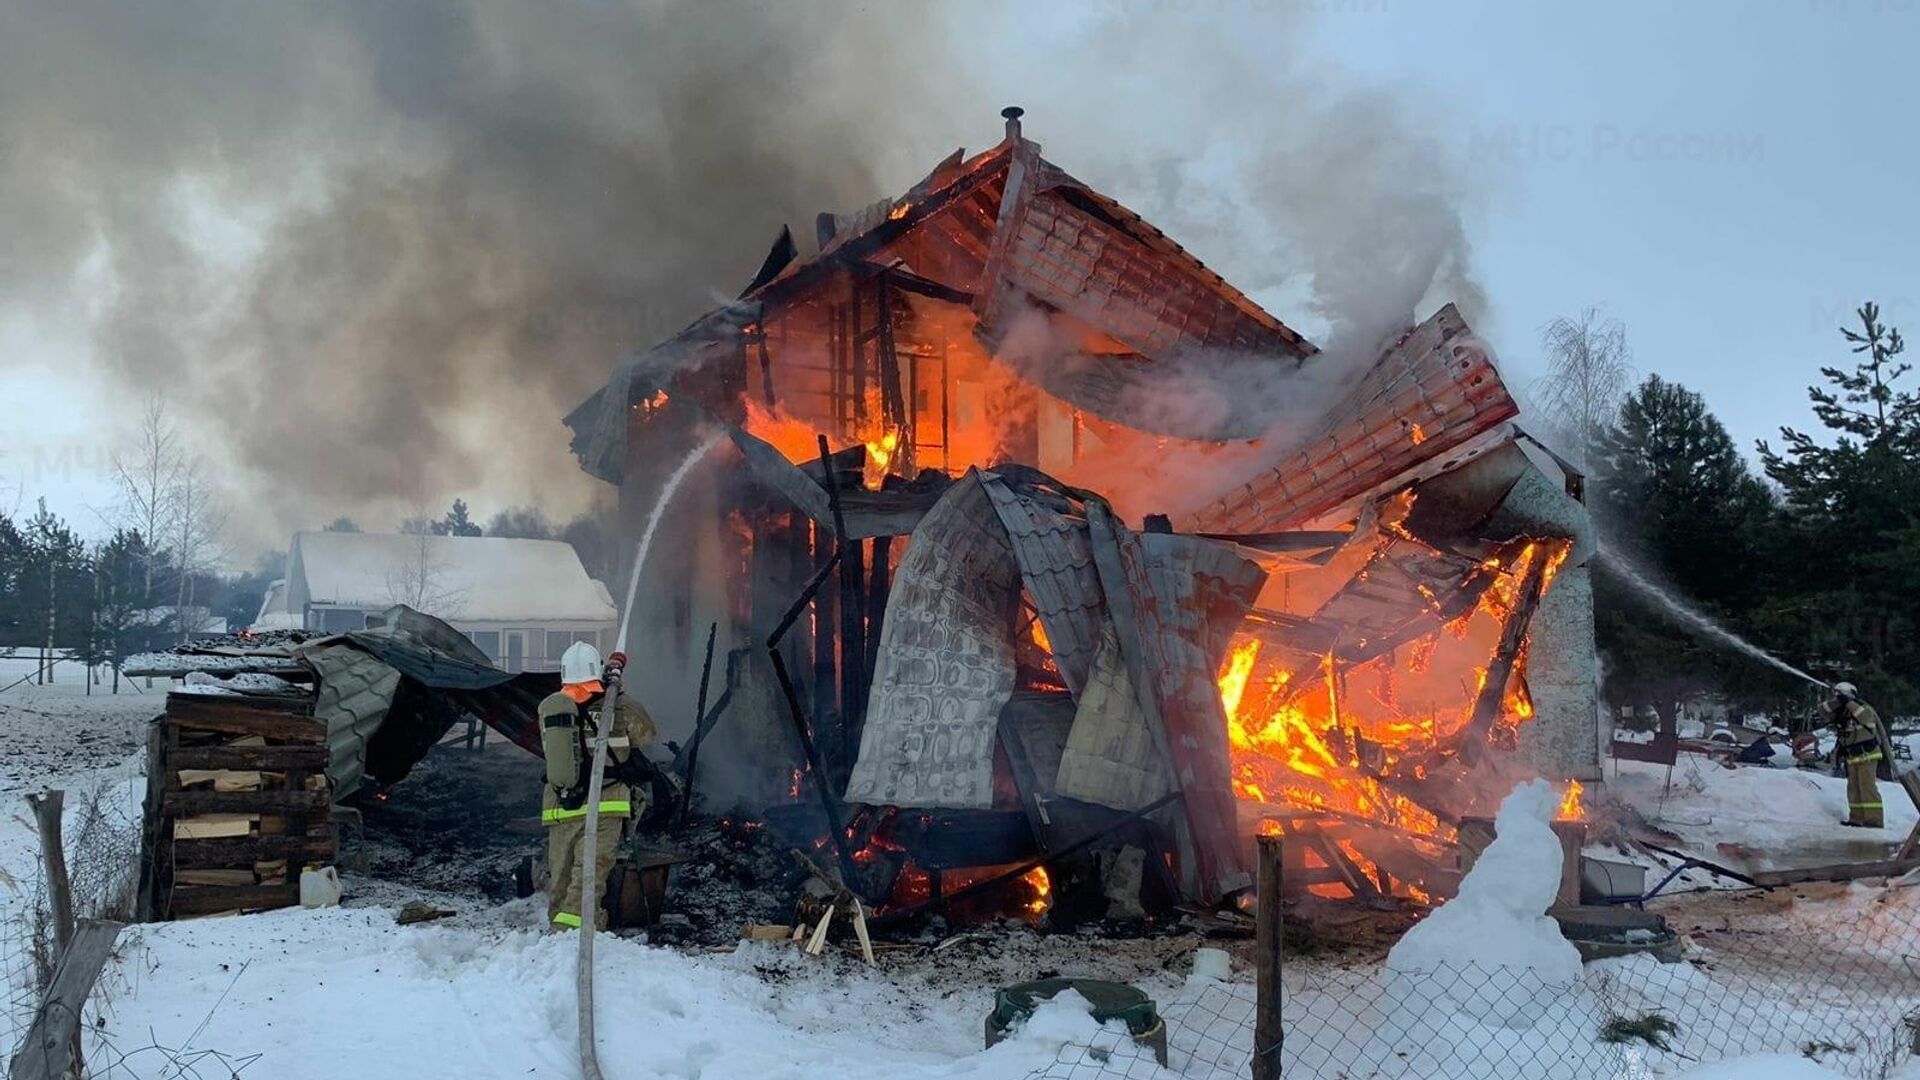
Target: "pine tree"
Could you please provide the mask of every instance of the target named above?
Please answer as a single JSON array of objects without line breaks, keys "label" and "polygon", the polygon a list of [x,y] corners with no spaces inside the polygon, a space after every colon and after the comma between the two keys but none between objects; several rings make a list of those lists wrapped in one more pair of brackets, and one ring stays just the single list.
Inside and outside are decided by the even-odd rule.
[{"label": "pine tree", "polygon": [[[1729,434],[1696,392],[1651,375],[1619,407],[1616,418],[1598,435],[1589,496],[1612,559],[1634,563],[1731,623],[1740,621],[1761,598],[1764,540],[1775,511],[1769,491],[1750,471]],[[1611,560],[1599,564],[1596,575],[1596,637],[1608,664],[1607,691],[1617,704],[1651,705],[1670,721],[1678,699],[1693,692],[1738,688],[1751,701],[1779,691],[1770,680],[1752,678],[1750,666],[1705,644],[1630,587]]]},{"label": "pine tree", "polygon": [[1800,572],[1772,613],[1778,631],[1794,633],[1805,653],[1836,677],[1849,677],[1884,706],[1904,711],[1920,703],[1920,655],[1915,610],[1920,601],[1920,516],[1920,395],[1900,384],[1912,368],[1899,360],[1905,345],[1898,331],[1882,323],[1878,306],[1868,301],[1856,312],[1861,327],[1840,330],[1858,360],[1851,370],[1827,366],[1819,368],[1828,385],[1809,387],[1809,399],[1827,441],[1792,427],[1782,427],[1780,452],[1762,440],[1758,448],[1768,474],[1780,487],[1787,512],[1783,534]]},{"label": "pine tree", "polygon": [[0,642],[17,643],[27,640],[25,631],[27,620],[24,593],[28,546],[25,536],[9,516],[0,513]]},{"label": "pine tree", "polygon": [[548,540],[554,538],[555,532],[553,525],[538,506],[520,506],[503,509],[491,517],[485,528],[485,535],[492,537],[518,538]]},{"label": "pine tree", "polygon": [[468,506],[463,499],[456,498],[453,502],[450,510],[440,521],[433,524],[432,532],[436,535],[471,537],[483,535],[481,527],[470,519]]},{"label": "pine tree", "polygon": [[78,646],[84,638],[91,589],[83,545],[74,532],[58,516],[49,511],[43,498],[22,532],[25,542],[25,556],[16,585],[24,607],[23,629],[30,640],[39,642],[41,661],[36,674],[36,682],[54,682],[58,650]]},{"label": "pine tree", "polygon": [[151,562],[145,539],[138,531],[121,529],[98,547],[93,559],[96,575],[101,581],[100,601],[95,620],[102,660],[113,665],[113,692],[118,693],[120,662],[136,644],[134,634],[140,613],[145,609],[143,581],[144,570]]}]

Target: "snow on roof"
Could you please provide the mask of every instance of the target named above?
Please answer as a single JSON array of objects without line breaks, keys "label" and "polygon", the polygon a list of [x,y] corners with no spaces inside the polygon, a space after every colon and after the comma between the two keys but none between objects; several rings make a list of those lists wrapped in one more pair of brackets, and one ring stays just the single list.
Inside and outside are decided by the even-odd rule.
[{"label": "snow on roof", "polygon": [[[183,622],[190,633],[223,634],[228,632],[227,619],[212,614],[209,608],[201,606],[189,606],[182,609],[171,604],[133,611],[127,616],[127,625],[137,627],[174,627]],[[184,611],[184,617],[175,614]]]},{"label": "snow on roof", "polygon": [[261,631],[302,628],[301,620],[288,611],[286,601],[287,583],[285,578],[271,580],[265,591],[260,609],[249,629],[255,631]]},{"label": "snow on roof", "polygon": [[451,621],[610,621],[617,617],[606,587],[589,576],[571,545],[558,541],[509,538],[322,532],[301,532],[294,535],[289,554],[289,575],[304,579],[306,604],[381,609],[400,602]]}]

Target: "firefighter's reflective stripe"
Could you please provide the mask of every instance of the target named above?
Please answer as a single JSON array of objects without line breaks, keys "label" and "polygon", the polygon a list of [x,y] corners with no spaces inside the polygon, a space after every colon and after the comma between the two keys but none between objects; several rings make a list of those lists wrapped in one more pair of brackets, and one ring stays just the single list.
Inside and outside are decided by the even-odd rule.
[{"label": "firefighter's reflective stripe", "polygon": [[1884,755],[1881,751],[1876,750],[1868,753],[1848,758],[1847,760],[1848,764],[1854,764],[1875,763],[1881,761]]},{"label": "firefighter's reflective stripe", "polygon": [[[575,809],[553,808],[542,812],[542,824],[552,824],[562,821],[583,818],[588,814],[588,808],[583,807]],[[631,815],[632,803],[626,799],[616,801],[603,801],[598,804],[601,814]]]},{"label": "firefighter's reflective stripe", "polygon": [[582,927],[582,917],[576,914],[562,912],[554,915],[552,921],[554,926],[576,929]]},{"label": "firefighter's reflective stripe", "polygon": [[1874,802],[1850,802],[1849,806],[1856,809],[1884,809],[1884,803],[1876,801]]}]

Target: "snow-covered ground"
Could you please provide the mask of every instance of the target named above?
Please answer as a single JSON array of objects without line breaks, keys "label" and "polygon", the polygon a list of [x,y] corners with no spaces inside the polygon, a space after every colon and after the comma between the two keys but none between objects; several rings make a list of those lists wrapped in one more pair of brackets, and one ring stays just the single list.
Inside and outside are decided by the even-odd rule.
[{"label": "snow-covered ground", "polygon": [[90,685],[81,666],[66,661],[53,666],[54,682],[39,686],[31,680],[36,664],[27,654],[12,656],[0,653],[0,725],[0,794],[45,785],[50,778],[76,778],[98,769],[115,767],[144,746],[146,722],[164,709],[165,682],[158,682],[149,690],[145,680],[121,679],[119,694],[112,693],[111,675],[101,668],[98,682]]},{"label": "snow-covered ground", "polygon": [[1623,760],[1609,763],[1604,796],[1632,806],[1648,823],[1681,838],[1685,850],[1703,858],[1745,870],[1813,866],[1882,859],[1908,835],[1920,815],[1897,782],[1881,781],[1885,827],[1875,830],[1843,826],[1848,811],[1844,778],[1796,768],[1728,767],[1701,755],[1682,754],[1670,777],[1667,766]]},{"label": "snow-covered ground", "polygon": [[[333,1080],[339,1076],[554,1077],[576,1076],[575,937],[541,932],[539,911],[524,901],[453,922],[397,927],[389,910],[294,911],[139,928],[131,939],[102,1032],[123,1051],[158,1041],[176,1047],[191,1035],[193,1049],[217,1049],[230,1058],[261,1054],[253,1073],[288,1080]],[[603,936],[597,943],[596,1015],[601,1059],[610,1077],[799,1079],[830,1075],[851,1078],[1022,1078],[1054,1061],[1063,1043],[1090,1040],[1098,1030],[1084,1010],[1064,1007],[1037,1018],[1020,1037],[982,1051],[982,1021],[992,1003],[983,991],[957,992],[927,977],[889,978],[843,956],[811,960],[780,944],[746,944],[730,955],[691,955]]]},{"label": "snow-covered ground", "polygon": [[[180,1077],[179,1060],[195,1064],[199,1074],[322,1080],[340,1077],[563,1077],[576,1075],[575,937],[547,933],[536,901],[494,905],[349,878],[349,906],[325,911],[295,910],[130,928],[96,995],[87,1035],[95,1071],[116,1077]],[[1063,972],[1132,981],[1166,1004],[1179,997],[1199,939],[1192,935],[1125,943],[1021,933],[989,934],[941,951],[884,952],[879,972],[841,954],[810,960],[788,946],[747,942],[730,954],[685,953],[606,935],[596,941],[599,1049],[609,1077],[776,1078],[821,1076],[1016,1080],[1075,1055],[1062,1047],[1116,1039],[1070,1000],[1041,1011],[1017,1037],[983,1050],[983,1024],[997,986]],[[39,851],[21,796],[51,786],[68,790],[70,833],[82,804],[97,789],[109,811],[133,820],[143,796],[144,723],[157,712],[166,687],[88,695],[78,669],[63,664],[52,686],[21,684],[0,694],[0,925],[0,949],[23,944],[16,920],[31,900]],[[461,912],[452,919],[403,928],[393,921],[397,906],[423,897]],[[32,671],[32,661],[0,658],[0,686]],[[24,958],[0,955],[0,975],[19,975]],[[24,1017],[0,1017],[0,1040],[17,1033]]]},{"label": "snow-covered ground", "polygon": [[[97,995],[89,1033],[96,1069],[118,1063],[117,1077],[179,1076],[175,1060],[197,1062],[199,1074],[334,1080],[335,1076],[575,1076],[574,938],[545,933],[534,902],[495,905],[349,878],[349,906],[131,928]],[[1006,1078],[1101,1075],[1073,1046],[1117,1041],[1070,1001],[1042,1012],[1018,1038],[983,1051],[982,1026],[995,987],[1059,972],[1133,981],[1161,1003],[1187,1076],[1214,1076],[1213,1061],[1245,1061],[1250,990],[1244,945],[1230,985],[1187,976],[1202,940],[1190,935],[1131,942],[993,932],[949,949],[884,951],[878,972],[841,953],[810,960],[788,946],[750,942],[729,953],[681,952],[609,936],[599,938],[597,988],[601,1057],[610,1077],[772,1080],[785,1077]],[[1690,941],[1692,963],[1661,966],[1645,956],[1587,965],[1578,988],[1536,992],[1545,1008],[1519,1010],[1501,1023],[1426,1007],[1409,1014],[1408,973],[1386,971],[1376,956],[1325,954],[1287,960],[1290,1076],[1582,1077],[1604,1060],[1611,1076],[1675,1076],[1692,1063],[1686,1056],[1601,1047],[1595,1035],[1607,1019],[1664,1009],[1691,1018],[1675,1047],[1694,1059],[1808,1044],[1849,1075],[1862,1075],[1863,1053],[1821,1049],[1834,989],[1826,967],[1767,969],[1764,949],[1731,949],[1731,942],[1810,941],[1818,931],[1883,924],[1896,936],[1920,920],[1920,888],[1830,885],[1764,894],[1718,892],[1676,896],[1657,905]],[[1799,770],[1725,769],[1705,760],[1677,767],[1669,789],[1664,768],[1624,762],[1596,799],[1619,799],[1705,857],[1752,866],[1842,862],[1898,842],[1916,816],[1895,785],[1885,785],[1889,828],[1874,836],[1843,828],[1844,783]],[[37,855],[19,796],[46,785],[93,791],[132,815],[141,797],[141,729],[165,690],[87,695],[73,668],[51,687],[19,686],[0,694],[0,872],[0,918],[12,918],[24,905]],[[1696,1079],[1825,1080],[1835,1074],[1793,1056],[1702,1066]],[[446,901],[456,918],[403,928],[393,911],[411,898]],[[1920,940],[1897,936],[1878,961],[1899,984]],[[1115,1061],[1108,1075],[1152,1076],[1141,1061]],[[1720,994],[1726,1028],[1700,1019]],[[0,660],[0,675],[31,670],[27,662]],[[1489,1047],[1512,1054],[1502,1066],[1487,1065]],[[17,957],[0,956],[0,972],[17,970]]]}]

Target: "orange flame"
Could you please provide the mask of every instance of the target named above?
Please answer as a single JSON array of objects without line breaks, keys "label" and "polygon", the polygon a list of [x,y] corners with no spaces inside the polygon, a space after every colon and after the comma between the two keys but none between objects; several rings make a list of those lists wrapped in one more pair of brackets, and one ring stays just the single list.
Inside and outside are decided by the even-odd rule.
[{"label": "orange flame", "polygon": [[746,400],[746,421],[743,426],[747,432],[770,444],[791,461],[798,463],[817,460],[819,455],[817,433],[814,427],[777,409],[771,409],[749,396]]},{"label": "orange flame", "polygon": [[1031,890],[1033,895],[1025,904],[1025,908],[1028,913],[1035,915],[1044,914],[1052,905],[1052,893],[1050,877],[1045,867],[1035,867],[1020,879]]},{"label": "orange flame", "polygon": [[867,455],[863,470],[863,483],[870,490],[880,490],[899,445],[900,433],[898,429],[889,429],[876,436],[864,440]]},{"label": "orange flame", "polygon": [[[1543,557],[1548,582],[1566,556],[1568,544],[1541,541],[1506,557],[1485,560],[1481,571],[1492,576],[1475,607],[1437,630],[1363,663],[1346,663],[1335,656],[1303,657],[1244,634],[1232,641],[1216,678],[1227,723],[1235,794],[1242,799],[1310,812],[1371,819],[1400,832],[1449,840],[1453,832],[1433,811],[1399,794],[1388,782],[1391,777],[1427,778],[1427,754],[1466,727],[1488,678],[1493,656],[1528,573]],[[1524,681],[1524,645],[1502,694],[1498,726],[1508,730],[1532,718],[1535,710]],[[1375,869],[1359,847],[1343,845],[1340,850],[1370,874]],[[1425,896],[1413,883],[1395,881],[1395,891],[1409,897]],[[1430,590],[1421,596],[1430,609],[1440,609],[1444,599]]]},{"label": "orange flame", "polygon": [[1583,820],[1585,815],[1582,800],[1584,786],[1578,780],[1569,780],[1555,820],[1568,821],[1576,821]]}]

